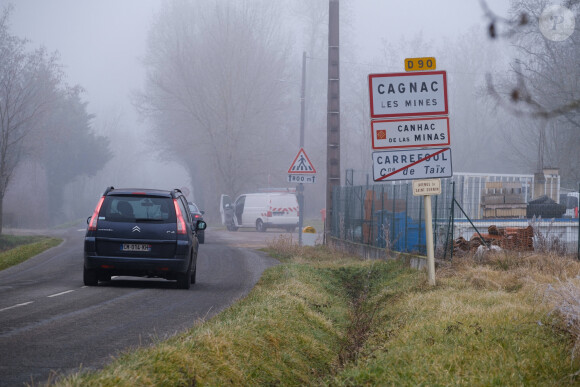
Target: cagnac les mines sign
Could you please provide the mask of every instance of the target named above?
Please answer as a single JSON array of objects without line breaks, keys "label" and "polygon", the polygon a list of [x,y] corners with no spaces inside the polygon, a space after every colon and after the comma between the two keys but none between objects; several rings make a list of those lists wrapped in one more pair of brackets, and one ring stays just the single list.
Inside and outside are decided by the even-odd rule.
[{"label": "cagnac les mines sign", "polygon": [[430,115],[448,115],[448,109],[446,71],[428,71],[430,72],[371,74],[368,77],[369,84],[371,119],[394,117],[400,117]]}]

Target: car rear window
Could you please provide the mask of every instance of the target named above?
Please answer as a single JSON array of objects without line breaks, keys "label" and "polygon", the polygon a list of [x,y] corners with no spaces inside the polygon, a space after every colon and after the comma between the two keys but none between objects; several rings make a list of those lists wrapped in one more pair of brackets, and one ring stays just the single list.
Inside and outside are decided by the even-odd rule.
[{"label": "car rear window", "polygon": [[99,220],[123,222],[130,221],[151,221],[165,223],[176,222],[175,210],[172,198],[167,197],[153,197],[141,195],[137,196],[128,196],[106,196],[99,214]]}]

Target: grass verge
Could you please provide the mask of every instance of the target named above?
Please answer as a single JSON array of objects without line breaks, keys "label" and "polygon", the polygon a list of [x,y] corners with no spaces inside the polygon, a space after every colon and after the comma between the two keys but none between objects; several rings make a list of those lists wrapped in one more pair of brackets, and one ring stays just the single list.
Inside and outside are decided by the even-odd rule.
[{"label": "grass verge", "polygon": [[409,269],[395,261],[363,261],[318,247],[298,247],[281,238],[270,246],[269,251],[283,263],[267,270],[257,285],[247,297],[208,321],[201,321],[188,331],[152,346],[123,354],[101,371],[74,374],[57,381],[58,386],[88,386],[303,385],[328,386],[389,385],[577,385],[579,364],[573,352],[576,337],[563,310],[550,289],[559,289],[579,272],[580,264],[565,257],[521,256],[497,256],[478,261],[463,259],[438,269],[438,285],[433,287],[428,286],[425,273]]},{"label": "grass verge", "polygon": [[0,270],[16,265],[44,251],[61,243],[62,239],[46,237],[44,236],[26,236],[0,235]]}]

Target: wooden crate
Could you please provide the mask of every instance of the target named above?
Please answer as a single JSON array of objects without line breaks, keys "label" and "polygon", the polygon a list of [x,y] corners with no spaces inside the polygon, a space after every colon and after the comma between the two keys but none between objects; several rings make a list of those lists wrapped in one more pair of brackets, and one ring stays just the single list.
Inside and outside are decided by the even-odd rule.
[{"label": "wooden crate", "polygon": [[504,197],[504,202],[507,204],[524,204],[525,202],[524,198],[522,194],[506,194]]},{"label": "wooden crate", "polygon": [[482,203],[486,205],[491,204],[503,204],[504,202],[504,195],[490,194],[486,195],[482,195]]},{"label": "wooden crate", "polygon": [[515,207],[497,208],[495,209],[496,213],[496,217],[501,218],[525,218],[526,216],[526,205],[524,204],[523,208],[521,207]]},{"label": "wooden crate", "polygon": [[496,216],[496,212],[495,208],[484,208],[483,213],[483,217],[486,218],[495,218]]}]

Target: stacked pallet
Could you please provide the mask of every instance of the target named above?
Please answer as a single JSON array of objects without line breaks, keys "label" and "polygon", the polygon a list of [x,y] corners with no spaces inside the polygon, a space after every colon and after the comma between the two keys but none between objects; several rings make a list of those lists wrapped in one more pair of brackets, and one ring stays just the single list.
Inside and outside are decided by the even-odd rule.
[{"label": "stacked pallet", "polygon": [[481,203],[483,218],[525,218],[527,205],[522,190],[522,185],[518,182],[486,182],[484,191],[481,198]]},{"label": "stacked pallet", "polygon": [[468,241],[461,237],[454,241],[454,252],[474,252],[478,247],[484,243],[488,246],[494,245],[500,247],[505,250],[518,251],[534,251],[533,243],[534,231],[532,226],[522,227],[497,227],[491,224],[488,228],[488,233],[474,233]]}]

